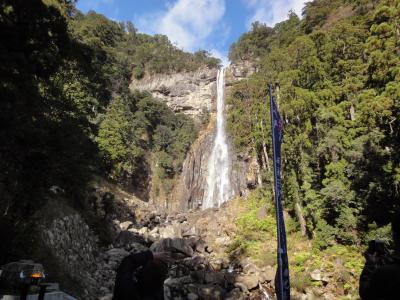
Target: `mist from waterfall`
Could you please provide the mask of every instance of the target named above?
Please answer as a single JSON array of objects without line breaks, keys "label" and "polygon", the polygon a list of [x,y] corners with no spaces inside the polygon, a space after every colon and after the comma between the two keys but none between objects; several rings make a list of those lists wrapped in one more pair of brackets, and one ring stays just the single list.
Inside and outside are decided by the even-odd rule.
[{"label": "mist from waterfall", "polygon": [[205,192],[205,196],[203,199],[202,208],[204,209],[214,207],[218,207],[233,195],[229,176],[230,164],[226,134],[225,130],[224,103],[224,90],[225,84],[224,80],[225,72],[225,68],[223,67],[218,71],[217,80],[217,124],[216,133],[212,150],[208,163],[207,186]]}]

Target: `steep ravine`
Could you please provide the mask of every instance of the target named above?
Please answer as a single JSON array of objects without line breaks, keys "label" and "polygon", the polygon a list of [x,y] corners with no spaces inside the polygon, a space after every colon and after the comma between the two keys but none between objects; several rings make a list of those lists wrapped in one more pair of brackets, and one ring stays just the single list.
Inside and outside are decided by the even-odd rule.
[{"label": "steep ravine", "polygon": [[[133,80],[130,87],[141,91],[148,91],[155,97],[163,101],[176,112],[182,112],[193,117],[199,125],[202,116],[209,115],[209,123],[202,126],[197,139],[191,147],[184,162],[181,174],[175,178],[175,183],[171,193],[150,192],[150,201],[158,206],[162,206],[169,211],[183,211],[201,207],[206,190],[208,171],[208,164],[216,131],[216,111],[217,87],[216,83],[218,70],[204,68],[197,71],[172,74],[163,74],[148,76],[140,80]],[[250,160],[246,157],[236,155],[228,136],[230,167],[229,180],[233,195],[241,195],[246,194],[248,186],[253,187],[254,169]],[[232,80],[241,80],[253,72],[248,65],[228,67],[226,71],[229,77],[226,85],[228,86]],[[160,191],[159,183],[150,178],[149,189]]]}]

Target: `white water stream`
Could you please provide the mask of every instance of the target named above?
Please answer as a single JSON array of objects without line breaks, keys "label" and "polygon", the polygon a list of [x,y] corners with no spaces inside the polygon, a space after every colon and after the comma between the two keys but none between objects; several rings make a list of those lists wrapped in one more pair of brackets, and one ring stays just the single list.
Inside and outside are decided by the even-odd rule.
[{"label": "white water stream", "polygon": [[232,192],[229,175],[230,165],[227,141],[225,130],[224,103],[224,90],[225,84],[224,80],[225,72],[225,68],[223,67],[218,71],[217,80],[217,127],[212,152],[209,159],[208,164],[207,186],[205,192],[205,196],[203,199],[202,208],[204,209],[214,207],[218,207],[232,196]]}]

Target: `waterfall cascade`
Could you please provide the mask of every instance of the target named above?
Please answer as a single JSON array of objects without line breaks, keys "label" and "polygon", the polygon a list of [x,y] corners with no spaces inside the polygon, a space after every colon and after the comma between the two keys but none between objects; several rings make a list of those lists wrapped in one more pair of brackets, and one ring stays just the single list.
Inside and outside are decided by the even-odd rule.
[{"label": "waterfall cascade", "polygon": [[225,68],[223,67],[218,71],[217,82],[217,124],[216,133],[212,150],[208,163],[207,184],[202,204],[203,209],[214,207],[218,207],[229,199],[233,194],[233,192],[230,181],[230,164],[227,140],[225,131],[224,102],[224,90],[225,84],[224,80],[225,72]]}]

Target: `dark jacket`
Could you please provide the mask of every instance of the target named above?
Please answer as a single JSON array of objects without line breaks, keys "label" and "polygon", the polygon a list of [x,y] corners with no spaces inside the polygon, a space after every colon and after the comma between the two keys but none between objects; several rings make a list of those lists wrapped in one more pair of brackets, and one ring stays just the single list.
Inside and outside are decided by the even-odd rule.
[{"label": "dark jacket", "polygon": [[390,263],[379,267],[375,269],[369,269],[367,265],[363,271],[362,275],[360,279],[360,295],[362,300],[396,300],[400,299],[400,259],[395,259]]},{"label": "dark jacket", "polygon": [[115,281],[114,293],[113,300],[139,300],[144,298],[141,295],[142,292],[138,286],[137,281],[134,280],[134,274],[137,269],[146,265],[149,261],[153,260],[153,255],[151,251],[146,251],[144,252],[131,254],[123,259],[120,265],[117,270],[117,273]]}]

